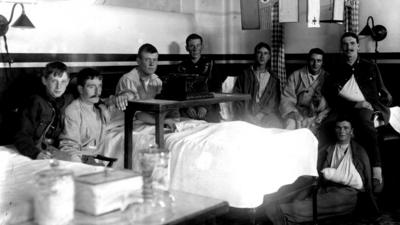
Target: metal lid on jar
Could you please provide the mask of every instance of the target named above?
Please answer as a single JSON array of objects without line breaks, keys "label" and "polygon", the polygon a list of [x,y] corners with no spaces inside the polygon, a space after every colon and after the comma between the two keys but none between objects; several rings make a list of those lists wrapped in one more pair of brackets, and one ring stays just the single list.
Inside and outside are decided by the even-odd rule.
[{"label": "metal lid on jar", "polygon": [[36,176],[36,180],[39,185],[49,185],[64,177],[68,176],[72,177],[73,173],[71,170],[63,169],[59,168],[59,164],[58,160],[52,159],[50,161],[50,169],[43,170],[39,172],[34,176]]}]

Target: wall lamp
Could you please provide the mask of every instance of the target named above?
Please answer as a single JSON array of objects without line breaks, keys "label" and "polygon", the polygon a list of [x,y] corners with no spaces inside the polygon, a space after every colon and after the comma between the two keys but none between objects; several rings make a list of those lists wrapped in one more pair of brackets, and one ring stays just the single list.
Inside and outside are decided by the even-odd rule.
[{"label": "wall lamp", "polygon": [[25,13],[24,5],[21,3],[14,3],[13,7],[12,8],[10,19],[8,20],[2,15],[0,15],[0,37],[2,36],[4,40],[4,42],[6,53],[8,57],[8,61],[10,68],[13,61],[9,54],[7,40],[6,34],[9,28],[9,24],[10,24],[12,20],[14,15],[14,11],[16,6],[19,5],[22,7],[22,12],[20,17],[11,25],[12,27],[25,28],[34,28],[34,26]]},{"label": "wall lamp", "polygon": [[[361,36],[371,36],[373,40],[377,42],[383,40],[387,35],[387,30],[384,26],[380,25],[374,25],[374,20],[372,16],[369,16],[367,20],[367,24],[366,25],[359,34]],[[370,20],[372,24],[372,28],[369,24],[369,22]]]},{"label": "wall lamp", "polygon": [[2,15],[0,15],[0,36],[4,36],[7,32],[10,24],[13,18],[14,12],[16,6],[19,5],[22,7],[22,12],[20,17],[16,20],[14,24],[10,25],[13,27],[24,28],[34,28],[34,26],[25,13],[24,5],[21,3],[14,3],[13,7],[12,8],[10,19],[8,20]]},{"label": "wall lamp", "polygon": [[[372,16],[369,16],[367,19],[367,23],[366,25],[358,35],[361,36],[371,36],[371,37],[375,42],[375,52],[376,54],[379,53],[378,50],[378,42],[381,41],[386,38],[387,34],[387,30],[384,26],[380,25],[374,25],[374,20]],[[369,24],[371,20],[372,28]],[[375,60],[376,62],[376,57]]]}]

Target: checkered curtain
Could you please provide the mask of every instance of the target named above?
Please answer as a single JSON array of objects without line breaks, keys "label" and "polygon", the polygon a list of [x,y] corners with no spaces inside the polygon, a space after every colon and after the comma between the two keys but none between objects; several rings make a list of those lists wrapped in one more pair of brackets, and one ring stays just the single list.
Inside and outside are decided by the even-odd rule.
[{"label": "checkered curtain", "polygon": [[353,32],[357,34],[358,34],[359,28],[359,0],[346,0],[345,3],[345,31],[348,32]]},{"label": "checkered curtain", "polygon": [[282,91],[286,82],[286,73],[285,62],[284,39],[284,35],[283,24],[279,23],[279,1],[278,1],[273,5],[272,10],[272,57],[271,61],[272,71],[279,77],[280,81],[280,87]]}]

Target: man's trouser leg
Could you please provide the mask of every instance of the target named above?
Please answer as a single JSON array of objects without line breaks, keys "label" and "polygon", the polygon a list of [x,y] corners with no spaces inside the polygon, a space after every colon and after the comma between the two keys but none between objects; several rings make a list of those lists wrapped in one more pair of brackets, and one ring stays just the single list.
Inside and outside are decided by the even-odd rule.
[{"label": "man's trouser leg", "polygon": [[353,111],[353,118],[355,121],[354,131],[356,136],[355,138],[366,150],[371,162],[371,166],[375,167],[377,166],[381,166],[381,159],[379,147],[378,142],[378,135],[377,130],[374,125],[372,118],[373,114],[373,111],[366,109],[358,109]]},{"label": "man's trouser leg", "polygon": [[[332,186],[330,187],[324,187],[319,190],[317,194],[317,205],[318,219],[321,219],[348,214],[354,211],[357,201],[357,197],[358,191],[354,189],[349,187],[344,187]],[[311,222],[313,219],[313,211],[312,196],[311,196],[302,200],[295,200],[291,202],[287,203],[283,203],[279,205],[284,220],[296,223],[307,222]]]},{"label": "man's trouser leg", "polygon": [[275,193],[264,198],[264,202],[262,206],[258,210],[259,213],[264,213],[273,223],[275,225],[285,224],[282,211],[281,212],[280,204],[293,201],[296,199],[304,199],[311,195],[316,179],[315,177],[307,176],[302,176],[297,179],[293,184],[283,186]]}]

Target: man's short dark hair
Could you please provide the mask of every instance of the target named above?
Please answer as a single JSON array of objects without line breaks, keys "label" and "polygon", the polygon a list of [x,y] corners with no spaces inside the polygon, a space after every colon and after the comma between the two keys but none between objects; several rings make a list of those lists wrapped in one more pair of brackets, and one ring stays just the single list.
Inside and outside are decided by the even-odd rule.
[{"label": "man's short dark hair", "polygon": [[312,54],[316,54],[324,56],[324,54],[325,54],[323,50],[319,48],[313,48],[309,51],[308,56],[308,60],[310,59]]},{"label": "man's short dark hair", "polygon": [[186,45],[189,45],[190,40],[198,39],[202,42],[200,43],[203,43],[203,38],[199,35],[195,33],[193,33],[189,35],[186,39]]},{"label": "man's short dark hair", "polygon": [[346,114],[342,114],[338,115],[338,116],[335,121],[335,125],[336,124],[340,122],[345,122],[343,121],[349,122],[353,127],[353,123],[352,120],[350,116]]},{"label": "man's short dark hair", "polygon": [[355,38],[357,43],[359,43],[359,39],[358,35],[352,32],[346,32],[341,36],[341,40],[340,38],[341,42],[342,42],[344,38],[348,37],[352,37]]},{"label": "man's short dark hair", "polygon": [[67,71],[67,67],[64,63],[57,61],[54,62],[52,62],[48,63],[43,71],[42,75],[46,80],[52,73],[54,77],[55,76],[61,77],[63,74],[65,72],[69,78],[69,74]]},{"label": "man's short dark hair", "polygon": [[260,42],[255,46],[254,50],[254,54],[256,54],[259,49],[264,48],[268,49],[269,53],[272,54],[271,49],[271,48],[267,43],[263,42]]},{"label": "man's short dark hair", "polygon": [[87,80],[97,78],[100,80],[103,78],[99,71],[96,70],[92,68],[85,68],[81,70],[80,70],[77,75],[77,85],[80,86],[84,87],[85,84]]},{"label": "man's short dark hair", "polygon": [[145,52],[152,53],[150,54],[154,53],[158,53],[157,49],[156,48],[156,47],[151,44],[147,43],[146,43],[141,46],[140,47],[138,51],[138,57],[141,57],[141,53]]}]

